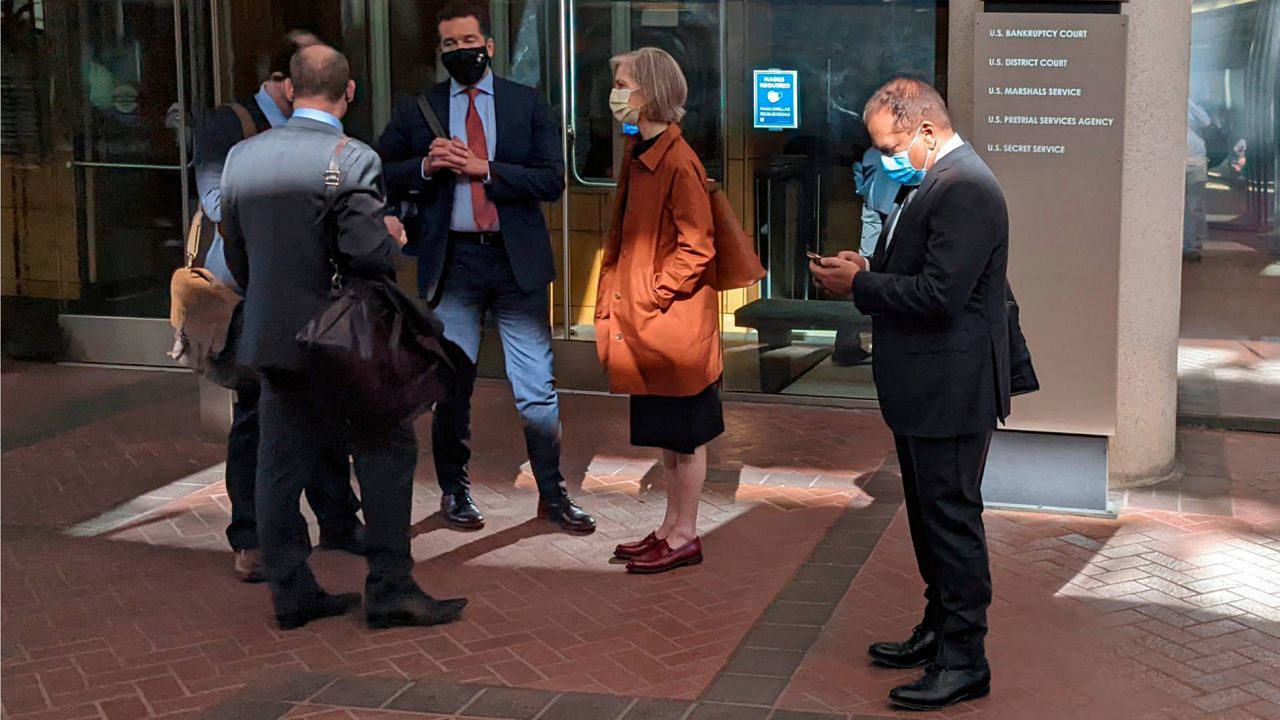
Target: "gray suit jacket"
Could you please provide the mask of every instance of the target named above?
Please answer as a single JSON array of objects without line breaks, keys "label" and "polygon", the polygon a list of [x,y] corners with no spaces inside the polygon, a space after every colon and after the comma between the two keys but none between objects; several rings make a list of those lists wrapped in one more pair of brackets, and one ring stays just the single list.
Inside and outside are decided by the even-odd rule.
[{"label": "gray suit jacket", "polygon": [[322,217],[326,200],[324,174],[343,135],[334,127],[311,119],[293,118],[284,126],[236,145],[228,156],[222,178],[222,226],[228,266],[245,293],[244,323],[237,362],[250,367],[292,370],[303,369],[303,357],[294,338],[301,328],[328,305],[335,254],[340,268],[349,276],[394,277],[395,240],[385,230],[380,158],[368,146],[352,139],[340,157],[341,180],[326,220]]}]

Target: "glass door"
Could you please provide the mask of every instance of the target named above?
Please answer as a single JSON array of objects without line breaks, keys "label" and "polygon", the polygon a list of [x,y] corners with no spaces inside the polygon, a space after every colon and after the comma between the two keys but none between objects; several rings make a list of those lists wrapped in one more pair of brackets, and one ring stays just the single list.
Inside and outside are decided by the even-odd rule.
[{"label": "glass door", "polygon": [[688,113],[681,126],[685,136],[706,166],[710,178],[722,181],[725,177],[725,126],[723,55],[723,20],[726,0],[657,0],[653,1],[561,0],[563,27],[561,93],[567,100],[561,107],[568,181],[563,201],[551,208],[553,234],[560,233],[558,280],[553,287],[553,320],[558,338],[593,341],[596,288],[616,180],[627,132],[611,115],[607,102],[612,83],[610,57],[641,47],[654,46],[670,52],[683,69],[689,85]]},{"label": "glass door", "polygon": [[80,297],[65,308],[76,314],[157,318],[167,316],[169,275],[181,264],[186,225],[195,207],[195,186],[190,164],[193,126],[199,112],[211,104],[213,86],[210,0],[78,0],[63,7],[69,46],[65,71],[74,101],[71,122],[79,213]]}]

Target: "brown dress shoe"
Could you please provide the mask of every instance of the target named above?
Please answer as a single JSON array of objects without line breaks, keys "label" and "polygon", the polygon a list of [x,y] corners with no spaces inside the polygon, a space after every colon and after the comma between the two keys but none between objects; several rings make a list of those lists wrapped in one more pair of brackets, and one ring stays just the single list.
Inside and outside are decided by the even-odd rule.
[{"label": "brown dress shoe", "polygon": [[700,538],[696,538],[678,549],[672,550],[665,540],[660,540],[650,551],[638,558],[634,559],[625,566],[628,572],[636,574],[654,574],[676,569],[682,567],[700,564],[703,560],[703,553]]},{"label": "brown dress shoe", "polygon": [[234,574],[241,582],[253,584],[265,582],[266,578],[262,568],[261,550],[254,549],[235,551],[234,556]]},{"label": "brown dress shoe", "polygon": [[614,558],[630,560],[642,556],[656,545],[659,541],[655,533],[652,532],[641,540],[629,543],[625,543],[617,545],[614,552]]}]

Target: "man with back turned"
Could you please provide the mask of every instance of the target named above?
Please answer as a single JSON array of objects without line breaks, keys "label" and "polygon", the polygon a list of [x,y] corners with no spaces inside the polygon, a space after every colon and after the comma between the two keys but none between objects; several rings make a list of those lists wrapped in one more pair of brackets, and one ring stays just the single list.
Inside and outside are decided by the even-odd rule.
[{"label": "man with back turned", "polygon": [[[220,105],[210,114],[197,132],[194,158],[201,205],[205,218],[215,224],[221,221],[221,175],[230,149],[247,138],[286,124],[293,107],[284,93],[292,56],[300,49],[322,42],[312,32],[296,29],[282,36],[268,66],[269,74],[251,101]],[[232,427],[228,436],[225,484],[231,507],[231,521],[226,534],[234,554],[235,575],[244,582],[263,582],[256,518],[255,491],[259,444],[259,412],[260,384],[255,380],[246,380],[236,388]],[[326,472],[305,491],[320,528],[320,547],[363,554],[364,529],[356,516],[360,506],[351,488],[350,469],[345,447],[335,444],[325,465]],[[226,264],[222,239],[215,231],[203,264],[220,282],[238,288]],[[242,326],[242,308],[238,309],[229,333],[234,339]]]},{"label": "man with back turned", "polygon": [[930,710],[986,695],[991,685],[984,645],[992,589],[982,515],[981,483],[994,427],[1008,415],[1010,371],[1006,300],[1008,244],[1007,208],[998,182],[978,154],[953,131],[944,102],[935,89],[921,81],[899,77],[875,92],[863,114],[888,176],[904,186],[869,261],[852,252],[811,264],[816,279],[830,294],[852,297],[859,310],[873,317],[874,373],[883,416],[895,435],[911,535],[927,601],[923,619],[906,642],[872,644],[868,651],[875,664],[898,668],[928,666],[921,680],[892,690],[889,701],[902,708]]},{"label": "man with back turned", "polygon": [[228,267],[245,293],[244,328],[237,359],[262,375],[261,444],[257,492],[259,534],[278,625],[283,629],[297,628],[314,620],[344,614],[359,605],[359,594],[330,595],[322,589],[306,564],[310,549],[305,521],[299,511],[300,493],[320,473],[325,447],[349,438],[362,491],[367,529],[366,619],[371,627],[440,624],[457,619],[465,600],[434,601],[412,580],[409,527],[412,484],[418,449],[411,424],[375,429],[350,422],[325,403],[325,389],[311,382],[295,335],[327,306],[335,266],[347,277],[392,278],[395,253],[404,236],[396,221],[385,219],[380,160],[368,146],[344,136],[341,121],[356,90],[346,57],[332,48],[317,44],[295,53],[286,87],[294,109],[288,124],[234,146],[228,157],[222,179],[223,230]]}]

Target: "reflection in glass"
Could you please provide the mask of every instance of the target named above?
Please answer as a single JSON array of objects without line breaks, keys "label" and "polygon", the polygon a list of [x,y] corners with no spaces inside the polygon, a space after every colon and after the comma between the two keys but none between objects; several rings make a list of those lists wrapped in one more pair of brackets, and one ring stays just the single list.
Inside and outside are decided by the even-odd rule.
[{"label": "reflection in glass", "polygon": [[1280,424],[1280,302],[1280,198],[1275,190],[1280,169],[1280,20],[1280,0],[1228,3],[1195,0],[1192,6],[1187,151],[1187,237],[1199,245],[1196,253],[1187,253],[1182,269],[1181,336],[1179,358],[1179,416],[1247,419],[1252,426]]}]

